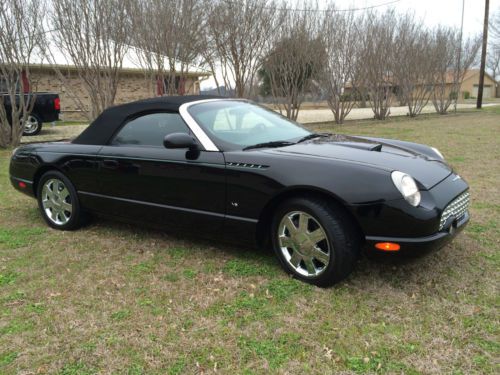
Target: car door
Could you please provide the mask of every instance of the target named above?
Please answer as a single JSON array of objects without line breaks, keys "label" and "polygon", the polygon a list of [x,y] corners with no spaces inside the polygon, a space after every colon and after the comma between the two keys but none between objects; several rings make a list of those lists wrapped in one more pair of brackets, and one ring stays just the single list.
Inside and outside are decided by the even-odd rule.
[{"label": "car door", "polygon": [[225,211],[225,166],[223,153],[206,151],[200,146],[200,151],[190,151],[186,149],[166,149],[163,145],[164,135],[181,132],[192,133],[177,112],[157,112],[143,114],[125,123],[109,143],[98,152],[100,187],[101,211],[139,222],[151,222],[160,226],[174,227],[178,229],[194,229],[199,232],[212,232],[222,227]]}]

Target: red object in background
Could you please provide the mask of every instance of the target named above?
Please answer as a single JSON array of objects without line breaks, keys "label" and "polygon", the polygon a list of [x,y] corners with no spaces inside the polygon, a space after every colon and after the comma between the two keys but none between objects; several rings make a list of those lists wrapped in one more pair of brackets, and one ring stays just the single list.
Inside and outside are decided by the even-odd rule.
[{"label": "red object in background", "polygon": [[54,103],[54,109],[56,110],[60,110],[60,98],[55,98]]},{"label": "red object in background", "polygon": [[23,93],[25,93],[25,94],[30,92],[30,86],[28,78],[25,70],[23,70],[21,74],[22,86]]},{"label": "red object in background", "polygon": [[158,76],[157,77],[156,81],[157,89],[157,96],[163,96],[164,92],[164,80]]},{"label": "red object in background", "polygon": [[185,93],[185,83],[186,81],[184,77],[181,77],[179,81],[178,94],[180,95],[184,95]]}]

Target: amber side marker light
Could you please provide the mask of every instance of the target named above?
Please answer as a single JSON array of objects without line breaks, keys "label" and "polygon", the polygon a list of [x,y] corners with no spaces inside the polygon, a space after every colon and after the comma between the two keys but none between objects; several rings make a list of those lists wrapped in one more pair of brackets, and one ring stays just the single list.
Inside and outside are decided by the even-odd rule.
[{"label": "amber side marker light", "polygon": [[387,251],[396,251],[400,250],[400,245],[395,243],[385,242],[381,242],[383,243],[379,243],[375,244],[375,247],[380,250]]},{"label": "amber side marker light", "polygon": [[26,188],[27,184],[26,186],[26,183],[22,182],[20,182],[19,181],[18,186],[23,189]]}]

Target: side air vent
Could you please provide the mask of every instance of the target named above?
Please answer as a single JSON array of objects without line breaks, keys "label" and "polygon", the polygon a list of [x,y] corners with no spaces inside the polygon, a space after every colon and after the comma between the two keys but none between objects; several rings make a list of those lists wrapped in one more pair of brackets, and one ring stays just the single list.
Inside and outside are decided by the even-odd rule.
[{"label": "side air vent", "polygon": [[269,168],[269,166],[257,164],[244,163],[232,162],[228,162],[225,164],[229,167],[239,168],[254,169],[265,169]]}]

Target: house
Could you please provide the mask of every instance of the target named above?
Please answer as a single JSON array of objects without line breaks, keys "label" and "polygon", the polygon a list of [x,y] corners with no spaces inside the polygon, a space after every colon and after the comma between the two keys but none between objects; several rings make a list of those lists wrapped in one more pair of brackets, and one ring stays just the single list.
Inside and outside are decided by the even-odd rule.
[{"label": "house", "polygon": [[[30,65],[30,73],[32,80],[32,86],[30,90],[36,92],[58,92],[61,100],[61,118],[65,120],[86,120],[86,115],[82,111],[79,102],[88,108],[90,104],[90,100],[83,83],[78,76],[77,67],[70,65],[57,65],[58,70],[64,75],[62,80],[52,66],[47,64]],[[120,78],[114,103],[119,104],[151,97],[163,95],[164,87],[171,80],[165,79],[165,85],[152,80],[150,75],[143,69],[136,67],[124,66],[120,71]],[[200,94],[200,80],[211,75],[205,72],[189,71],[181,76],[177,74],[175,81],[177,94]]]},{"label": "house", "polygon": [[[479,85],[480,69],[470,69],[465,72],[463,80],[459,91],[458,100],[473,98],[477,98]],[[497,97],[496,88],[498,83],[485,71],[483,91],[483,99],[488,99]],[[446,77],[446,91],[450,96],[454,88],[454,74],[450,71]]]},{"label": "house", "polygon": [[[68,57],[53,44],[49,46],[50,56],[35,58],[33,64],[29,68],[31,87],[23,85],[25,91],[40,92],[55,92],[60,95],[61,103],[61,118],[65,120],[86,120],[87,118],[81,107],[90,109],[90,99],[82,81],[79,77],[77,68]],[[175,90],[179,95],[200,93],[200,81],[209,77],[211,73],[201,69],[192,67],[180,74],[180,67],[176,66],[175,80],[171,80],[169,75],[164,76],[160,79],[142,67],[140,61],[146,52],[130,46],[124,57],[115,99],[115,103],[119,104],[151,97],[164,95],[168,90],[169,82],[175,82]],[[165,56],[164,66],[168,66],[168,60]],[[23,73],[23,82],[25,81]]]},{"label": "house", "polygon": [[[471,69],[466,72],[460,90],[460,97],[463,99],[468,91],[470,97],[476,98],[478,94],[479,81],[480,71],[479,69]],[[486,71],[485,73],[484,80],[483,97],[484,99],[493,98],[497,97],[496,89],[497,83]]]},{"label": "house", "polygon": [[[459,99],[476,98],[478,93],[479,81],[479,69],[470,69],[466,71],[460,90]],[[500,91],[498,83],[485,71],[483,97],[485,99],[499,97]],[[446,89],[448,94],[451,94],[453,87],[453,73],[449,72],[446,77]],[[388,83],[387,88],[391,90],[393,94],[397,94],[399,90],[399,86],[392,83]],[[345,85],[344,94],[347,95],[352,93],[352,86],[350,82]],[[416,87],[422,87],[422,85],[417,84]]]}]

